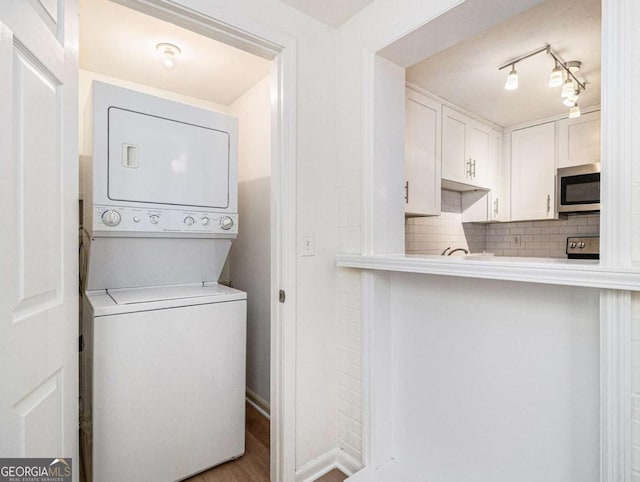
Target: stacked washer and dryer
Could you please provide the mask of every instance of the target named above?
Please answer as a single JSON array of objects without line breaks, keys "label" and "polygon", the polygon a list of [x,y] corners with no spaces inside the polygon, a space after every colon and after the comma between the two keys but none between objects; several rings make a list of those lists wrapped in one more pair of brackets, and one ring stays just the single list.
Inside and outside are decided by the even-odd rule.
[{"label": "stacked washer and dryer", "polygon": [[81,375],[81,429],[86,471],[93,482],[177,481],[244,454],[244,419],[246,324],[246,293],[216,283],[237,230],[237,120],[229,116],[94,81],[85,118],[92,121],[84,136],[91,144],[92,157],[86,160],[83,220],[87,257],[83,283]]}]

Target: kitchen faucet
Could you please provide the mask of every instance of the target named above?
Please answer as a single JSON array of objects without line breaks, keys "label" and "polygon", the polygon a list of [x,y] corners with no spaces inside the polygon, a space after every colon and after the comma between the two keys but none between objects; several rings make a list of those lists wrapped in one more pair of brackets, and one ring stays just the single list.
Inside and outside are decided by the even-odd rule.
[{"label": "kitchen faucet", "polygon": [[[449,252],[447,255],[450,256],[454,253],[458,251],[462,251],[466,254],[469,254],[469,252],[467,249],[463,248],[456,248]],[[444,252],[441,254],[444,255]],[[448,247],[447,249],[449,249]]]}]

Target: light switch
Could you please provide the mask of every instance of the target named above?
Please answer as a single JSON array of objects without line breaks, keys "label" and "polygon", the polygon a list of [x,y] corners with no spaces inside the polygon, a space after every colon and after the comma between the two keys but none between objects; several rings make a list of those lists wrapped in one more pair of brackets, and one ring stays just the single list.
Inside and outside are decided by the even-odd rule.
[{"label": "light switch", "polygon": [[301,240],[301,256],[314,256],[314,248],[315,250],[314,241],[314,237],[313,233],[303,233]]}]

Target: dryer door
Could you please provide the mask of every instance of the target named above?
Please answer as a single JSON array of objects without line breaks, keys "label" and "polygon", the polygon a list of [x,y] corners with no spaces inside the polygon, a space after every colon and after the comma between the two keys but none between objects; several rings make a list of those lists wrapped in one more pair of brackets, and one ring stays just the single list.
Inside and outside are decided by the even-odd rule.
[{"label": "dryer door", "polygon": [[229,208],[230,135],[226,132],[111,106],[108,111],[108,199],[116,201],[190,206],[206,208]]}]

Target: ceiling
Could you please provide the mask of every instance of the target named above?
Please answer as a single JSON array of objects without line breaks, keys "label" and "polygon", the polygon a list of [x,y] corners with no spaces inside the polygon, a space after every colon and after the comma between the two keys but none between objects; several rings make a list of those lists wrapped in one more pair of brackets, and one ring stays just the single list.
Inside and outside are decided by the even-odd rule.
[{"label": "ceiling", "polygon": [[545,52],[519,62],[516,67],[519,77],[519,88],[514,91],[505,91],[504,85],[509,69],[498,71],[498,67],[517,57],[547,44],[565,61],[578,60],[582,62],[582,68],[577,76],[587,83],[587,88],[578,101],[581,109],[600,104],[600,55],[601,21],[600,0],[548,0],[499,24],[429,57],[406,69],[406,79],[461,107],[501,126],[506,127],[567,113],[568,109],[561,103],[560,88],[551,89],[547,85],[549,74],[555,63]]},{"label": "ceiling", "polygon": [[314,18],[332,27],[337,28],[350,18],[369,4],[374,0],[324,0],[320,1],[316,0],[279,0],[282,2],[305,14]]},{"label": "ceiling", "polygon": [[[270,61],[169,23],[114,3],[108,0],[80,0],[80,49],[79,56],[80,68],[106,75],[212,102],[228,105],[270,73]],[[162,58],[155,46],[162,41],[177,45],[181,50],[173,70],[166,69],[162,64]]]}]

